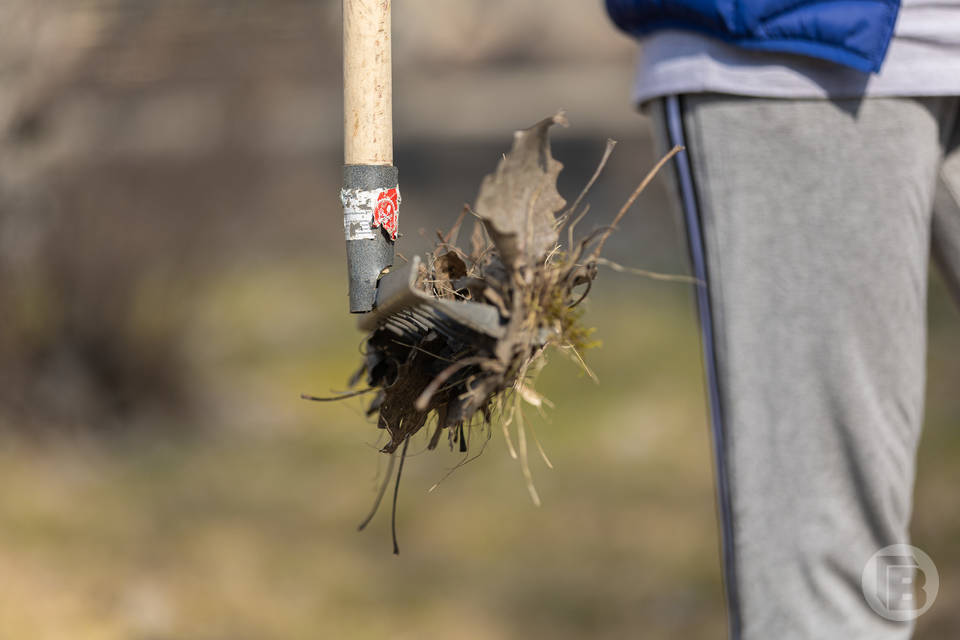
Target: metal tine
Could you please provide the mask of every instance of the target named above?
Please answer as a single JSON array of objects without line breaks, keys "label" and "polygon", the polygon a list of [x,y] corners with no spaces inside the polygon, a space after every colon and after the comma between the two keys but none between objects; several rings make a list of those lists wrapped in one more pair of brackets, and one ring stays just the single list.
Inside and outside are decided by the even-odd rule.
[{"label": "metal tine", "polygon": [[420,271],[421,259],[416,255],[407,266],[400,270],[385,275],[379,282],[377,305],[373,312],[361,316],[358,321],[359,329],[371,331],[387,326],[392,332],[409,331],[416,326],[414,333],[425,333],[431,329],[442,328],[444,336],[463,341],[474,339],[479,335],[497,338],[503,335],[504,328],[499,325],[499,312],[489,304],[469,301],[458,301],[434,298],[416,287],[416,281]]}]

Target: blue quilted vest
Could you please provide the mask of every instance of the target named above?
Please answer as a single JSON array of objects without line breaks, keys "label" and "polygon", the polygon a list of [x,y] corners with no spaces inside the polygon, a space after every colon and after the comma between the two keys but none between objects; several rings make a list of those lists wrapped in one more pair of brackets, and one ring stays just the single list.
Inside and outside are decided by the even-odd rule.
[{"label": "blue quilted vest", "polygon": [[879,70],[889,45],[901,0],[606,0],[607,9],[614,22],[624,31],[639,36],[658,30],[671,28],[697,31],[744,48],[800,54],[828,60],[865,72],[875,72]]}]

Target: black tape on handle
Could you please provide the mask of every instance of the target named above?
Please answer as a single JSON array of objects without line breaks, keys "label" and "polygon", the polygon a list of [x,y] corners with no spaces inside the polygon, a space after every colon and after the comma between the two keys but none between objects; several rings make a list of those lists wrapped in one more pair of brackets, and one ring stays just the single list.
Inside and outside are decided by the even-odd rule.
[{"label": "black tape on handle", "polygon": [[[398,172],[396,167],[380,165],[346,165],[343,172],[343,189],[341,197],[344,207],[344,224],[349,284],[349,304],[351,313],[363,313],[371,311],[376,303],[377,281],[382,272],[394,262],[394,237],[388,228],[373,226],[374,209],[367,192],[384,192],[398,187]],[[398,203],[394,202],[394,216]]]}]

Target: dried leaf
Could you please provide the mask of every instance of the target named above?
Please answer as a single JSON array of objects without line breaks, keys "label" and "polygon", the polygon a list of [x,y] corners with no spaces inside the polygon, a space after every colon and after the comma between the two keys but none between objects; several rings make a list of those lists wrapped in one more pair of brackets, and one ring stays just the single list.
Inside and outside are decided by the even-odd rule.
[{"label": "dried leaf", "polygon": [[466,276],[467,270],[466,263],[459,253],[459,249],[453,248],[433,258],[433,276],[432,281],[434,294],[439,298],[452,299],[456,297],[456,290],[455,281]]},{"label": "dried leaf", "polygon": [[454,281],[467,276],[467,267],[464,259],[459,252],[459,250],[450,250],[436,257],[434,268],[438,275],[450,281]]},{"label": "dried leaf", "polygon": [[562,112],[527,129],[515,132],[513,147],[500,161],[495,172],[486,176],[481,185],[475,208],[478,215],[484,222],[502,258],[507,265],[536,264],[556,245],[558,239],[556,216],[567,204],[556,189],[557,179],[563,165],[551,156],[548,129],[555,124],[567,125],[567,121]]}]

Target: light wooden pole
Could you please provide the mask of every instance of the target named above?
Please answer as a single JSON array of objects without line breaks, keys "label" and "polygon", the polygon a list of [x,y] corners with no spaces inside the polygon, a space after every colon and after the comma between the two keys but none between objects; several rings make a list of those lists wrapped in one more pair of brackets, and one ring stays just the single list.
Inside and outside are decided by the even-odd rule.
[{"label": "light wooden pole", "polygon": [[343,0],[344,103],[344,165],[393,165],[391,42],[391,0]]}]

